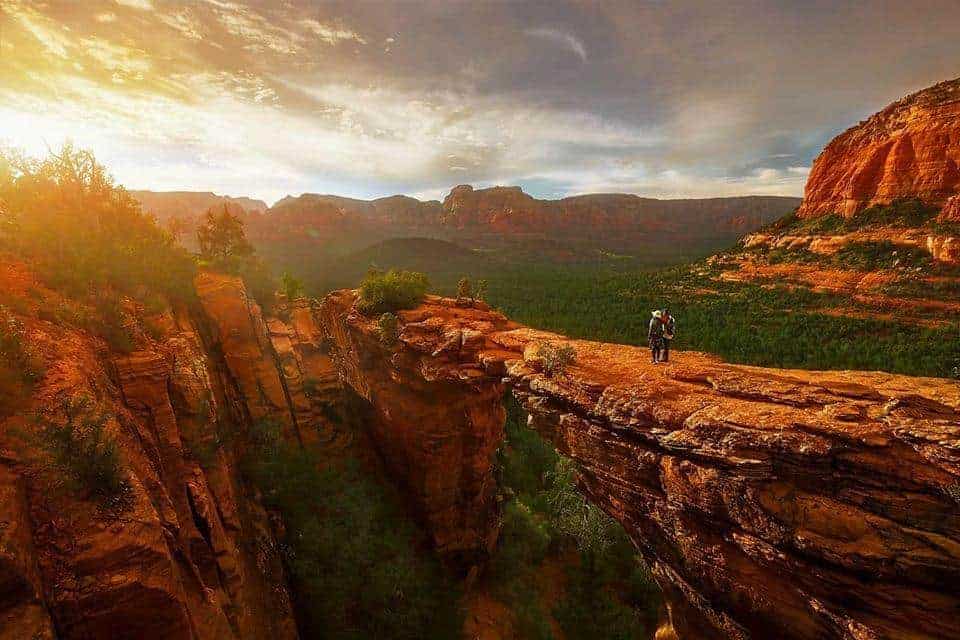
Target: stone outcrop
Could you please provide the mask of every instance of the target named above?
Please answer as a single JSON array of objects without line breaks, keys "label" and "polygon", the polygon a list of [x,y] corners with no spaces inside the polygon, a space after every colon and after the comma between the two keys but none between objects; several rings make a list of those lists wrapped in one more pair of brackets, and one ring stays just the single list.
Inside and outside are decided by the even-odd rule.
[{"label": "stone outcrop", "polygon": [[917,198],[929,204],[942,204],[960,191],[960,78],[930,87],[900,100],[835,138],[814,162],[806,185],[803,203],[798,212],[802,218],[834,213],[849,217],[873,204],[886,204],[902,198]]},{"label": "stone outcrop", "polygon": [[[412,485],[424,512],[452,516],[427,518],[442,535],[457,530],[456,521],[482,527],[493,507],[483,488],[502,410],[495,400],[506,384],[523,402],[536,429],[579,465],[583,490],[597,504],[622,523],[651,567],[669,602],[673,624],[680,638],[782,638],[786,639],[871,638],[957,639],[960,565],[960,384],[942,379],[912,378],[879,373],[790,371],[731,365],[701,353],[678,353],[671,365],[653,367],[644,348],[569,340],[519,326],[483,306],[463,307],[451,300],[431,297],[417,309],[400,313],[400,343],[389,348],[378,342],[374,323],[353,311],[354,292],[328,295],[321,308],[347,383],[370,401],[382,421],[374,428],[402,478]],[[534,353],[542,342],[569,342],[576,350],[577,362],[561,375],[549,377],[537,369]],[[494,536],[496,525],[492,524],[469,542]],[[468,458],[473,461],[465,479],[458,470]]]},{"label": "stone outcrop", "polygon": [[937,219],[938,222],[947,223],[960,223],[960,195],[956,195],[947,200]]},{"label": "stone outcrop", "polygon": [[[366,427],[387,468],[403,487],[430,534],[435,547],[446,559],[468,571],[479,564],[496,539],[496,484],[493,475],[494,453],[502,441],[505,413],[502,404],[503,386],[496,380],[491,380],[478,363],[460,368],[452,376],[444,369],[430,370],[420,354],[383,345],[376,330],[376,321],[352,310],[353,292],[341,292],[327,297],[319,313],[330,336],[341,378],[374,407]],[[453,329],[431,350],[466,354],[482,344],[483,333]]]}]

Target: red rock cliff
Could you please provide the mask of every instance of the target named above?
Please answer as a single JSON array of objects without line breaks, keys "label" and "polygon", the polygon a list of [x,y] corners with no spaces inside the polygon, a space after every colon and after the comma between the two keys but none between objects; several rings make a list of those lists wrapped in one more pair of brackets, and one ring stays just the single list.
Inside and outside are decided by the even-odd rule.
[{"label": "red rock cliff", "polygon": [[[505,415],[501,400],[503,385],[488,376],[479,364],[459,368],[452,374],[441,367],[434,371],[420,353],[383,346],[377,334],[375,321],[353,310],[354,293],[342,292],[327,297],[320,313],[332,341],[341,377],[374,408],[367,429],[387,468],[401,483],[441,554],[466,568],[478,565],[496,536],[495,481],[492,474],[495,451],[502,440]],[[440,352],[449,350],[466,355],[484,343],[482,331],[462,332],[454,327],[449,334],[437,334],[442,343],[433,346]],[[428,321],[441,331],[442,321],[438,317]]]},{"label": "red rock cliff", "polygon": [[960,78],[939,84],[911,95],[891,105],[835,138],[815,161],[808,179],[799,215],[805,217],[834,213],[850,216],[873,204],[886,204],[901,198],[917,198],[931,204],[942,204],[951,196],[960,192]]},{"label": "red rock cliff", "polygon": [[[36,280],[25,266],[8,262],[0,275],[0,290],[26,332],[24,339],[45,370],[29,396],[0,412],[0,637],[75,640],[90,638],[185,640],[295,640],[297,633],[278,548],[278,531],[238,469],[245,436],[259,419],[281,422],[288,437],[313,447],[336,443],[328,418],[339,402],[337,375],[309,306],[301,301],[291,305],[288,324],[277,319],[265,322],[238,278],[206,273],[196,279],[202,310],[196,316],[168,310],[147,318],[142,309],[127,309],[136,349],[126,355],[114,352],[101,340],[49,313],[75,304]],[[123,472],[130,486],[126,509],[106,513],[87,495],[56,487],[56,478],[39,465],[36,415],[62,423],[69,401],[83,398],[106,420],[108,436],[118,444]],[[140,328],[148,323],[155,329],[148,335]]]},{"label": "red rock cliff", "polygon": [[[324,300],[322,314],[332,333],[345,380],[372,403],[380,417],[375,434],[416,494],[440,538],[476,546],[492,535],[489,465],[503,411],[496,400],[504,384],[510,385],[532,416],[531,425],[577,463],[586,495],[622,523],[651,567],[669,602],[673,623],[681,638],[796,639],[871,638],[957,639],[960,557],[960,385],[950,381],[874,373],[790,371],[731,365],[700,353],[679,353],[670,366],[650,367],[645,349],[580,341],[519,327],[485,308],[461,308],[451,300],[431,297],[418,309],[401,313],[400,344],[388,349],[376,340],[374,324],[353,312],[354,293],[340,291]],[[535,367],[535,347],[543,341],[567,341],[577,349],[577,363],[564,375],[548,378]]]}]

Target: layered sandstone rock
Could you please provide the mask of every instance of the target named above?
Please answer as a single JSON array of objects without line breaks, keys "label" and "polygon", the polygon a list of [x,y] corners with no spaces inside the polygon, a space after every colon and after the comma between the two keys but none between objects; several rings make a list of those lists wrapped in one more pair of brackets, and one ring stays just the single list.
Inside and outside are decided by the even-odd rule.
[{"label": "layered sandstone rock", "polygon": [[960,195],[951,197],[947,200],[937,219],[938,222],[951,223],[956,223],[960,222]]},{"label": "layered sandstone rock", "polygon": [[[653,367],[645,349],[567,339],[517,326],[485,308],[462,308],[449,299],[430,298],[418,309],[401,313],[400,344],[390,349],[378,344],[373,323],[353,311],[354,293],[341,291],[324,300],[323,317],[334,336],[345,380],[372,403],[381,419],[377,435],[413,486],[424,509],[469,504],[486,512],[492,508],[481,492],[466,490],[455,470],[475,428],[470,487],[482,487],[490,466],[483,462],[499,433],[487,427],[502,416],[496,397],[507,383],[531,413],[531,425],[579,464],[583,488],[592,499],[623,524],[654,571],[670,604],[673,623],[680,638],[891,638],[960,639],[956,618],[960,595],[953,587],[960,574],[960,384],[949,381],[874,373],[786,371],[731,365],[699,353],[678,353],[670,366]],[[547,377],[525,358],[542,342],[562,342],[575,346],[578,361],[563,376]],[[459,506],[447,513],[474,528],[481,525]],[[434,518],[441,531],[451,531],[451,521]],[[453,426],[433,422],[437,417],[453,420]]]},{"label": "layered sandstone rock", "polygon": [[[36,309],[20,303],[27,341],[45,373],[14,415],[0,416],[0,638],[89,638],[201,640],[278,638],[294,640],[297,633],[273,529],[257,498],[242,480],[233,447],[224,444],[226,437],[238,443],[249,424],[245,399],[211,354],[194,319],[182,313],[165,312],[149,320],[156,330],[152,339],[137,332],[137,349],[129,354],[111,353],[104,342],[66,323],[38,319],[36,310],[72,304],[31,278],[27,269],[7,266],[0,283],[8,300],[30,289]],[[120,503],[105,507],[83,487],[62,486],[58,477],[64,472],[48,465],[40,429],[43,422],[64,423],[68,413],[102,421],[120,453],[120,471],[129,486]]]},{"label": "layered sandstone rock", "polygon": [[834,213],[850,216],[873,204],[886,204],[902,198],[917,198],[929,204],[941,204],[960,191],[960,78],[939,84],[906,97],[835,138],[814,162],[806,185],[803,203],[798,212],[802,218]]},{"label": "layered sandstone rock", "polygon": [[[354,293],[340,292],[326,297],[320,313],[331,339],[342,379],[374,407],[367,429],[388,470],[397,478],[427,527],[437,551],[465,569],[478,564],[496,536],[496,484],[492,473],[495,452],[502,440],[505,415],[501,400],[503,387],[475,362],[452,373],[444,369],[431,370],[431,360],[422,358],[423,354],[382,344],[376,330],[376,321],[353,310]],[[439,335],[440,342],[431,345],[431,352],[460,354],[465,358],[483,344],[483,330],[461,330],[454,326],[449,333]],[[415,328],[406,314],[405,342]],[[424,329],[431,332],[439,326],[432,318]]]}]

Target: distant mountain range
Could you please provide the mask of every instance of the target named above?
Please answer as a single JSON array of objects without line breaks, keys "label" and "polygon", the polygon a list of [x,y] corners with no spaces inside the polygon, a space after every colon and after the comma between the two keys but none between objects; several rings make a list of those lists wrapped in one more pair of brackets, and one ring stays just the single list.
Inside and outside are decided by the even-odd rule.
[{"label": "distant mountain range", "polygon": [[163,222],[173,217],[181,217],[188,221],[196,218],[212,206],[226,202],[234,203],[247,211],[265,212],[269,207],[264,201],[243,197],[221,196],[211,192],[200,192],[180,191],[158,192],[146,190],[134,190],[129,193],[139,200],[144,209],[156,215],[159,221]]},{"label": "distant mountain range", "polygon": [[554,200],[536,199],[515,186],[475,189],[467,184],[454,187],[443,201],[423,201],[400,195],[366,201],[332,195],[306,194],[297,197],[287,196],[268,209],[261,201],[202,193],[133,191],[146,210],[155,213],[162,222],[174,215],[195,222],[210,206],[226,203],[243,212],[250,238],[268,254],[318,252],[326,254],[352,251],[382,240],[401,237],[420,237],[450,240],[473,248],[498,249],[508,246],[540,247],[554,255],[579,255],[599,250],[632,254],[646,249],[660,253],[663,248],[715,250],[793,210],[801,203],[799,198],[771,196],[662,200],[626,194],[589,194]]}]

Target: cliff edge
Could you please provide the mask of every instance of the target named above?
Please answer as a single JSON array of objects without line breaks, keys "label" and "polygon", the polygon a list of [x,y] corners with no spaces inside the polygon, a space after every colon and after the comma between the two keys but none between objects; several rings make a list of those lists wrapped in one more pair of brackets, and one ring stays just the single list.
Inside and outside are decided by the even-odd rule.
[{"label": "cliff edge", "polygon": [[[355,292],[342,290],[327,297],[320,308],[345,380],[372,404],[383,420],[379,433],[395,460],[395,469],[413,486],[440,539],[461,528],[486,527],[460,538],[479,550],[496,534],[494,495],[483,488],[493,481],[489,453],[495,446],[503,408],[495,398],[507,387],[523,401],[533,427],[579,465],[584,492],[625,527],[664,590],[680,638],[960,638],[955,619],[960,597],[952,586],[960,576],[960,386],[950,380],[863,372],[816,372],[731,365],[702,353],[677,353],[672,364],[653,367],[646,349],[576,340],[519,326],[481,303],[471,306],[432,296],[416,309],[399,313],[401,329],[396,347],[378,341],[375,322],[354,310]],[[562,374],[550,377],[538,365],[537,350],[545,342],[571,344],[577,361]],[[461,418],[440,428],[432,418],[439,412]]]}]

